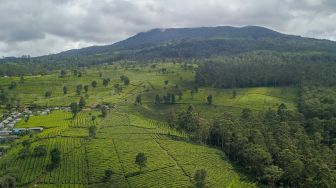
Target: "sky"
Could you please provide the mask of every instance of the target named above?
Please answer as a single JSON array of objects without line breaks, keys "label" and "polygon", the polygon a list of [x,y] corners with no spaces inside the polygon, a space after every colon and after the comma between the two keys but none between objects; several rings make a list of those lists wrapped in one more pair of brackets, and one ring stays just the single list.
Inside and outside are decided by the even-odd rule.
[{"label": "sky", "polygon": [[187,27],[218,26],[222,25],[239,26],[253,25],[262,26],[284,33],[331,40],[336,40],[336,0],[0,0],[0,57],[18,56],[25,55],[35,56],[44,55],[87,46],[110,44],[125,39],[138,33],[156,28]]}]

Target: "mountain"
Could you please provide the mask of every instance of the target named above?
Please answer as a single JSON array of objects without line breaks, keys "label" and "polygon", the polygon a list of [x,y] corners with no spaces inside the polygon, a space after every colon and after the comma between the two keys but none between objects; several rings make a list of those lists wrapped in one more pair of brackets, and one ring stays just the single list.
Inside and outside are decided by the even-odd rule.
[{"label": "mountain", "polygon": [[182,28],[154,29],[146,32],[142,32],[124,40],[110,45],[100,46],[93,46],[80,49],[74,49],[55,54],[36,57],[5,58],[0,60],[0,75],[37,74],[42,71],[50,71],[66,67],[83,66],[88,66],[112,62],[122,60],[143,61],[169,59],[195,59],[202,60],[220,57],[235,57],[243,55],[259,57],[259,61],[266,62],[270,60],[274,60],[288,62],[304,62],[308,61],[321,62],[336,62],[336,42],[327,40],[323,40],[285,34],[262,27],[254,26],[238,27],[222,26],[216,27]]},{"label": "mountain", "polygon": [[216,27],[184,28],[155,29],[145,32],[139,33],[125,40],[110,45],[102,46],[94,46],[80,49],[76,49],[63,52],[55,55],[62,57],[101,54],[109,54],[118,52],[122,57],[131,58],[129,57],[145,59],[152,58],[197,57],[209,57],[215,55],[227,55],[261,50],[283,52],[311,52],[332,53],[336,52],[336,42],[325,40],[321,40],[291,35],[283,34],[263,27],[253,26],[240,27],[222,26]]}]

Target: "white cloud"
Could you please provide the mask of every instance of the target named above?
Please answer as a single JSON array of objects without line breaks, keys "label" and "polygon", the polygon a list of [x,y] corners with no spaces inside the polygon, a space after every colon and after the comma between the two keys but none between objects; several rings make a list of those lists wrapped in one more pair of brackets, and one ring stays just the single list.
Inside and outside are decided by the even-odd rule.
[{"label": "white cloud", "polygon": [[335,39],[336,30],[335,19],[336,0],[286,0],[282,1],[274,0],[186,0],[70,0],[1,0],[0,5],[0,49],[0,56],[19,56],[23,54],[42,55],[95,44],[109,44],[126,38],[139,32],[155,28],[212,26],[221,25],[231,25],[235,26],[252,25],[265,26],[286,33],[319,38]]}]

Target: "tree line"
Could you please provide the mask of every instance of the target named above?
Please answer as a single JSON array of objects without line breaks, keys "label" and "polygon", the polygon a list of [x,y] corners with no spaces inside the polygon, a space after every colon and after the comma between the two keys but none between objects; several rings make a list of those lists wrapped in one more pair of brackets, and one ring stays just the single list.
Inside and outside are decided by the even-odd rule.
[{"label": "tree line", "polygon": [[302,113],[288,110],[285,104],[280,104],[277,110],[268,110],[264,112],[256,113],[248,109],[243,109],[239,118],[225,112],[221,115],[210,121],[200,116],[191,104],[187,110],[176,115],[173,110],[169,116],[169,122],[171,126],[189,133],[193,135],[195,139],[203,143],[215,146],[223,150],[229,160],[238,164],[259,181],[270,186],[275,187],[336,187],[335,161],[336,153],[335,151],[336,147],[329,147],[324,144],[321,135],[309,134],[305,128],[306,123],[305,118]]},{"label": "tree line", "polygon": [[336,77],[336,60],[330,61],[323,61],[309,56],[304,56],[300,58],[289,58],[286,56],[268,54],[251,53],[233,57],[229,57],[208,61],[201,63],[196,73],[195,82],[201,86],[210,86],[222,88],[232,88],[266,86],[270,86],[274,87],[279,86],[299,86],[317,84],[327,86],[336,85],[336,80],[333,78]]}]

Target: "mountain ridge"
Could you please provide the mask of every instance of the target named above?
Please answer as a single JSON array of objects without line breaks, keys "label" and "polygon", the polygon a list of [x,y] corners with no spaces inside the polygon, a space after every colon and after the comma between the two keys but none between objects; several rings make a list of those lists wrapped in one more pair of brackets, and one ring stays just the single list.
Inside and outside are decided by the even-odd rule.
[{"label": "mountain ridge", "polygon": [[280,44],[287,41],[294,40],[299,41],[304,44],[307,41],[321,43],[327,43],[336,47],[336,42],[324,39],[317,39],[281,33],[264,27],[256,26],[245,26],[241,27],[225,26],[217,26],[213,27],[204,27],[182,28],[157,28],[147,31],[138,33],[128,38],[109,45],[91,46],[78,49],[73,49],[54,54],[56,56],[72,56],[89,55],[105,53],[112,53],[116,51],[139,49],[150,46],[156,46],[176,44],[185,42],[211,40],[231,40],[235,39],[246,40],[256,40],[260,41],[271,40],[278,40],[277,43]]}]

